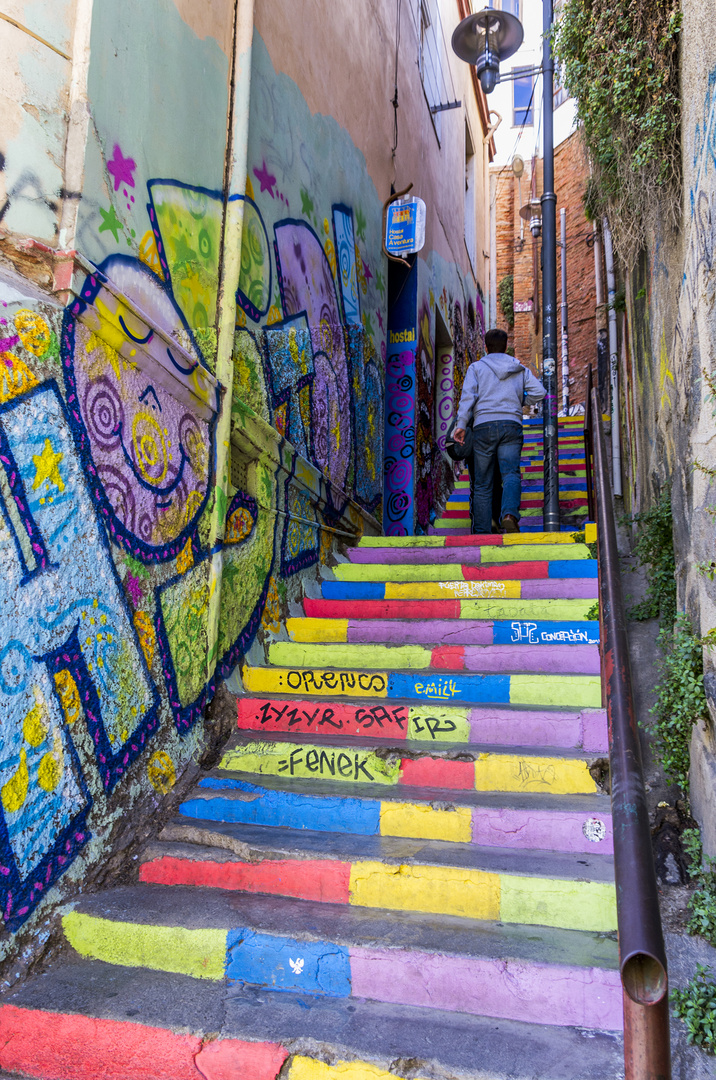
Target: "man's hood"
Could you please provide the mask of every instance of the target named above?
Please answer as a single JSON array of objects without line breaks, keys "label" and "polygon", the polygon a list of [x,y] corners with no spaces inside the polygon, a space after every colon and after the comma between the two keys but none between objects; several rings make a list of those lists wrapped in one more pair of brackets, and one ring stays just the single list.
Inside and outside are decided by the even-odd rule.
[{"label": "man's hood", "polygon": [[522,364],[514,357],[504,353],[491,353],[482,357],[480,363],[488,367],[498,379],[504,379],[522,370]]}]

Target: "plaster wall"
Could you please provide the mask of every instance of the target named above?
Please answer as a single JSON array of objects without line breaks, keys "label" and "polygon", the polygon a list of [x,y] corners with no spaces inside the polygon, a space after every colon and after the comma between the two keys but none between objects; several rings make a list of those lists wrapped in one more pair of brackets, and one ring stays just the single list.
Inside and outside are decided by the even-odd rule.
[{"label": "plaster wall", "polygon": [[0,101],[2,105],[2,123],[0,131],[0,226],[55,244],[58,230],[61,201],[59,193],[63,186],[64,159],[75,9],[75,0],[4,0],[0,7]]},{"label": "plaster wall", "polygon": [[[663,490],[670,490],[673,510],[679,605],[689,613],[695,633],[705,633],[716,624],[716,587],[698,567],[715,559],[712,507],[716,504],[714,481],[695,464],[713,467],[716,447],[713,397],[703,374],[713,375],[716,337],[714,245],[716,222],[716,71],[712,49],[703,29],[716,15],[711,0],[699,0],[683,4],[681,65],[683,194],[680,230],[672,231],[660,220],[649,238],[647,249],[627,280],[629,333],[620,361],[622,430],[625,450],[625,497],[634,510],[644,509]],[[692,740],[691,795],[693,813],[702,826],[706,852],[716,855],[716,747],[712,722],[716,714],[716,667],[712,649],[704,650],[705,682],[711,719],[695,729]]]}]

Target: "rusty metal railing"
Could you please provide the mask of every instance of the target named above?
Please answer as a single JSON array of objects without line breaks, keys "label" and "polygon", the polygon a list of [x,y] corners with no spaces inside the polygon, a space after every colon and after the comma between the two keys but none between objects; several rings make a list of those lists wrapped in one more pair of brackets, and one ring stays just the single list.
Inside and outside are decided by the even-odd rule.
[{"label": "rusty metal railing", "polygon": [[638,728],[633,704],[625,613],[622,593],[615,521],[607,463],[605,439],[596,389],[591,389],[591,407],[598,535],[600,618],[602,630],[602,666],[605,682],[608,723],[620,972],[623,987],[625,1080],[667,1080],[671,1079],[667,969],[651,843],[650,825],[645,793]]}]

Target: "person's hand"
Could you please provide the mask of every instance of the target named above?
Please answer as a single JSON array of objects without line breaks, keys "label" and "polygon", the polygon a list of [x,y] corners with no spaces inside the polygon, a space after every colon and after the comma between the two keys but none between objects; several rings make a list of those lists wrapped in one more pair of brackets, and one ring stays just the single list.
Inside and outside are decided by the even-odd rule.
[{"label": "person's hand", "polygon": [[453,429],[452,437],[454,441],[460,444],[464,444],[465,434],[465,429],[459,428]]}]

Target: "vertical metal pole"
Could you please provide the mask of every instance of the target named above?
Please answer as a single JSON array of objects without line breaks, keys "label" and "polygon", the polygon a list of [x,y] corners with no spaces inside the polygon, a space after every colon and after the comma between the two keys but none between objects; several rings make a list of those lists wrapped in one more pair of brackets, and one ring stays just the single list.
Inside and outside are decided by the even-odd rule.
[{"label": "vertical metal pole", "polygon": [[569,364],[568,341],[568,310],[567,295],[566,228],[566,210],[563,206],[560,211],[561,240],[560,244],[561,250],[561,370],[562,392],[562,409],[564,416],[569,416]]},{"label": "vertical metal pole", "polygon": [[543,0],[543,128],[544,132],[542,213],[543,305],[543,381],[546,391],[543,407],[544,492],[543,531],[559,531],[558,434],[556,367],[557,343],[556,230],[556,196],[554,190],[553,82],[554,68],[550,41],[553,5],[552,0]]},{"label": "vertical metal pole", "polygon": [[618,364],[617,323],[615,304],[616,291],[612,239],[608,221],[604,216],[603,221],[604,248],[607,278],[610,373],[611,402],[612,483],[614,496],[622,497],[621,456]]}]

